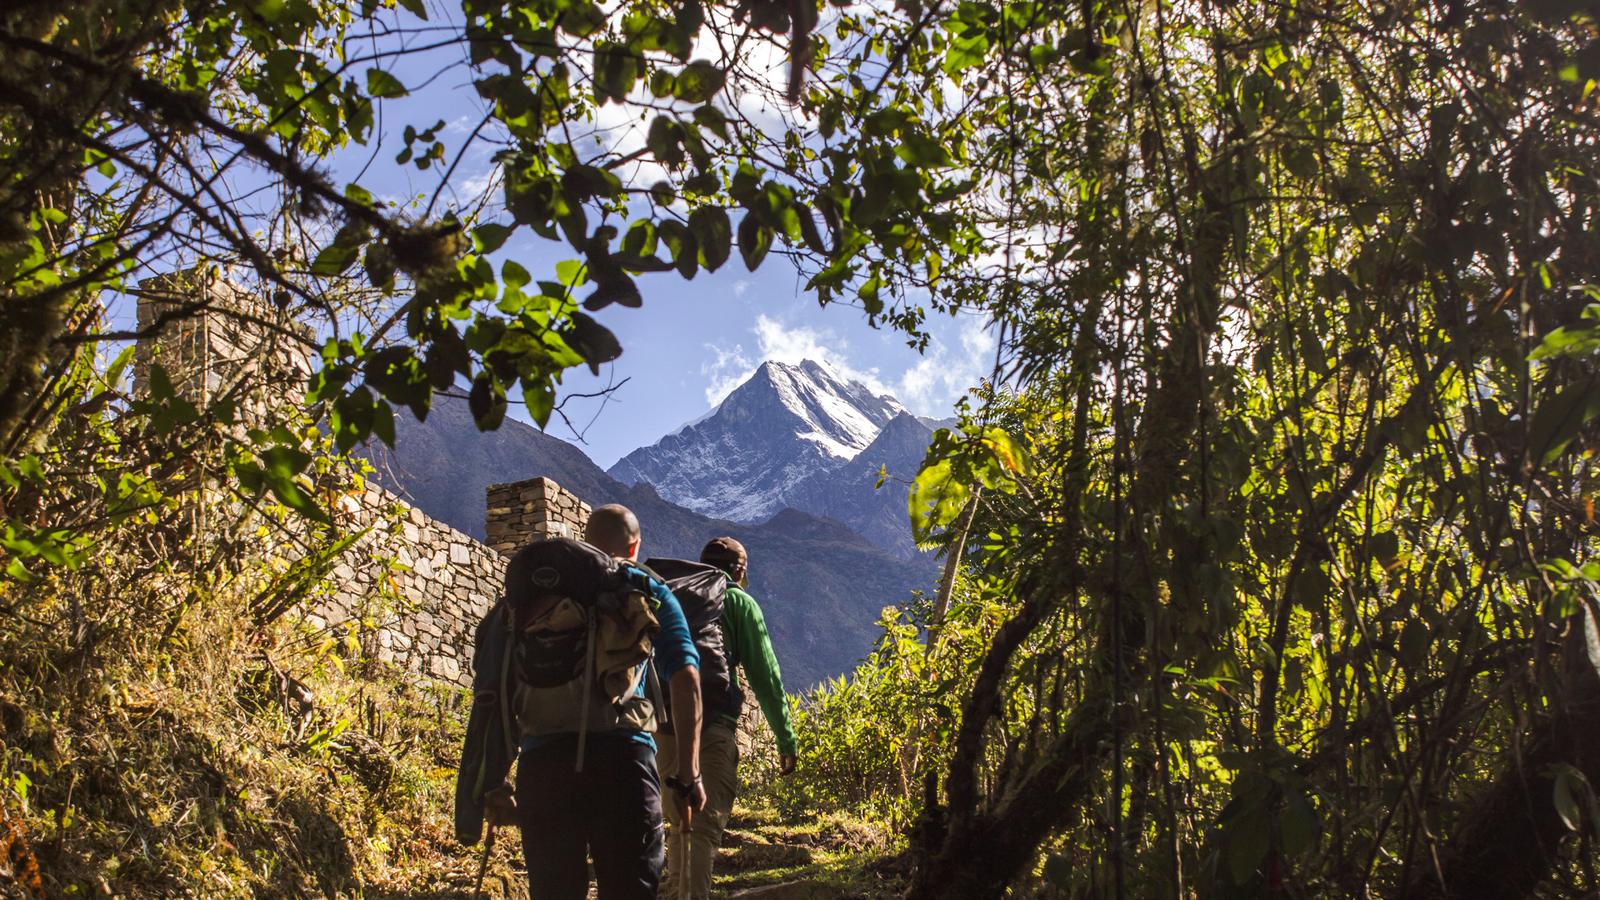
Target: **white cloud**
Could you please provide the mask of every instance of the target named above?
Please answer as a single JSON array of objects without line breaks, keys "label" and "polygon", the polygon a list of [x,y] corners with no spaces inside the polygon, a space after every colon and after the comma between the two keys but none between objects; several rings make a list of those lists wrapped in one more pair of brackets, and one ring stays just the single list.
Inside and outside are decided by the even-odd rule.
[{"label": "white cloud", "polygon": [[969,389],[992,374],[996,339],[984,322],[975,318],[964,324],[958,336],[960,348],[955,350],[938,338],[933,339],[923,357],[903,374],[898,382],[896,395],[907,407],[926,415],[943,416],[949,414],[955,401]]},{"label": "white cloud", "polygon": [[818,329],[802,326],[794,327],[762,314],[757,320],[755,328],[761,359],[794,364],[809,360],[824,364],[846,379],[861,382],[876,393],[895,393],[894,385],[885,383],[876,367],[864,369],[856,367],[849,360],[849,342],[829,329]]},{"label": "white cloud", "polygon": [[501,167],[497,164],[493,164],[478,172],[472,174],[462,181],[457,195],[465,205],[472,206],[484,198],[486,194],[499,187],[501,176]]},{"label": "white cloud", "polygon": [[859,368],[851,363],[849,341],[829,329],[790,324],[766,315],[759,315],[754,327],[755,353],[749,353],[742,342],[730,348],[706,345],[711,358],[700,368],[706,380],[705,397],[713,408],[753,374],[763,361],[797,364],[808,359],[828,366],[843,378],[860,382],[876,393],[892,395],[916,414],[948,416],[956,400],[991,374],[997,341],[983,320],[974,317],[964,322],[953,345],[935,336],[927,351],[897,377],[887,376],[877,367]]},{"label": "white cloud", "polygon": [[[773,361],[794,364],[809,360],[826,365],[845,378],[860,381],[877,393],[892,393],[894,388],[881,380],[876,369],[861,370],[851,365],[847,359],[848,342],[830,330],[790,325],[764,314],[758,317],[753,330],[756,341],[756,351],[753,358],[740,343],[730,348],[706,345],[714,358],[702,365],[701,372],[708,380],[705,392],[708,403],[714,406],[752,375],[762,362]],[[748,288],[748,283],[740,281],[734,287],[737,294]]]},{"label": "white cloud", "polygon": [[727,349],[708,344],[706,348],[715,358],[702,364],[701,374],[708,378],[705,394],[708,404],[714,408],[730,393],[754,373],[756,366],[746,355],[742,345]]},{"label": "white cloud", "polygon": [[801,326],[791,327],[778,320],[763,314],[758,317],[755,330],[762,360],[773,360],[786,363],[798,363],[808,359],[837,365],[836,354],[848,348],[848,344],[830,331]]}]

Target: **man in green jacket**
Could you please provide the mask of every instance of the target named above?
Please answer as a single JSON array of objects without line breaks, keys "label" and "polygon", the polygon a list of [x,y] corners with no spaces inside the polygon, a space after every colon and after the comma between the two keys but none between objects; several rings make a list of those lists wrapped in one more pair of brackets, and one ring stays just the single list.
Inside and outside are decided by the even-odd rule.
[{"label": "man in green jacket", "polygon": [[[776,739],[781,774],[788,775],[797,767],[796,738],[779,669],[759,604],[743,589],[748,583],[748,557],[744,547],[730,536],[712,539],[701,552],[700,562],[721,568],[734,584],[726,590],[720,622],[731,682],[737,690],[741,666]],[[674,807],[665,811],[672,828],[667,848],[668,874],[661,888],[660,900],[706,900],[710,894],[712,864],[731,813],[738,786],[737,711],[708,718],[702,725],[699,752],[706,799],[705,808],[695,813],[688,829],[682,826]],[[658,768],[662,771],[676,771],[676,745],[671,735],[659,735]]]}]

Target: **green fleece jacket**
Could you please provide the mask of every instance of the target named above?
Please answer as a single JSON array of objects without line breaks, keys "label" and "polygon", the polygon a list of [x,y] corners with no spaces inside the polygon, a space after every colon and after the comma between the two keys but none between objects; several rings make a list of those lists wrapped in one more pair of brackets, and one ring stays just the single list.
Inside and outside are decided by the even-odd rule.
[{"label": "green fleece jacket", "polygon": [[737,688],[739,682],[738,668],[742,667],[765,717],[775,736],[779,754],[792,755],[796,753],[796,738],[778,663],[775,657],[762,613],[754,598],[739,587],[730,587],[726,593],[720,622],[724,636],[724,644],[730,654],[730,678]]}]

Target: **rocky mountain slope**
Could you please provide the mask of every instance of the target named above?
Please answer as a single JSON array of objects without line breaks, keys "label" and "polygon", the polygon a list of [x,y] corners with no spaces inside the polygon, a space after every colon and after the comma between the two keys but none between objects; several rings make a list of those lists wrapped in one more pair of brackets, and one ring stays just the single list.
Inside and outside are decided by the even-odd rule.
[{"label": "rocky mountain slope", "polygon": [[[907,559],[917,556],[908,521],[907,498],[910,482],[919,471],[934,429],[926,422],[905,412],[890,420],[867,447],[843,465],[808,476],[787,492],[787,500],[795,509],[838,520],[879,547]],[[881,472],[887,475],[880,488],[878,484]]]},{"label": "rocky mountain slope", "polygon": [[707,539],[720,534],[733,535],[751,552],[751,589],[763,605],[788,689],[795,691],[848,670],[869,651],[876,636],[875,622],[883,605],[905,603],[913,590],[930,590],[937,575],[932,561],[903,559],[872,545],[841,523],[787,509],[757,524],[714,519],[670,502],[648,484],[626,485],[606,474],[576,447],[510,418],[497,431],[486,434],[477,431],[464,401],[438,398],[426,422],[398,416],[396,448],[368,448],[381,483],[408,497],[427,513],[467,533],[482,537],[487,484],[549,476],[593,505],[619,501],[634,510],[643,524],[643,554],[694,558]]},{"label": "rocky mountain slope", "polygon": [[762,522],[791,503],[791,493],[807,478],[839,467],[868,447],[886,423],[906,411],[892,396],[876,395],[862,383],[847,380],[823,364],[808,360],[797,365],[768,361],[710,413],[653,444],[630,453],[612,467],[608,474],[627,484],[650,483],[665,498],[699,513],[742,522]]}]

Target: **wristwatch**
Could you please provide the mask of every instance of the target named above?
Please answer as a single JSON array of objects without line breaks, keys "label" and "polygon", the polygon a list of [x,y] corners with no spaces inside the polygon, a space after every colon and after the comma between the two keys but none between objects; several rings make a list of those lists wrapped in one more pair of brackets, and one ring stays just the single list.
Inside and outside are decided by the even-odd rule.
[{"label": "wristwatch", "polygon": [[685,797],[692,797],[694,786],[703,783],[702,776],[697,774],[691,781],[686,782],[675,775],[666,777],[663,782],[668,788]]}]

